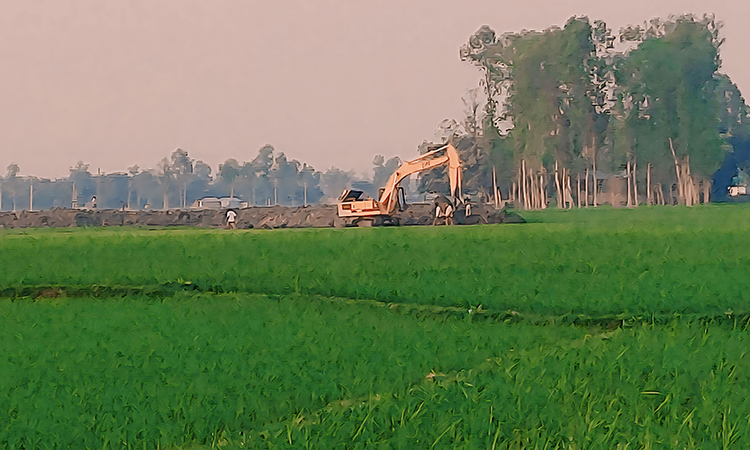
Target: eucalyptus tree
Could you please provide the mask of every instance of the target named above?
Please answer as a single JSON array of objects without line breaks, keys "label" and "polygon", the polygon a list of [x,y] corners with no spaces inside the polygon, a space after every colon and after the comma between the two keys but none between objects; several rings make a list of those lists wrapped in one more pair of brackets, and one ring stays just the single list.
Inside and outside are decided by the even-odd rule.
[{"label": "eucalyptus tree", "polygon": [[334,203],[343,192],[345,190],[351,187],[351,184],[354,179],[354,173],[345,171],[335,167],[332,167],[321,174],[320,181],[320,185],[323,195],[322,200],[327,203]]},{"label": "eucalyptus tree", "polygon": [[217,182],[220,182],[223,186],[224,195],[234,196],[234,187],[235,180],[240,176],[241,167],[237,160],[233,158],[229,158],[223,163],[219,165],[218,178]]},{"label": "eucalyptus tree", "polygon": [[176,181],[176,172],[169,159],[165,157],[159,162],[157,166],[159,185],[159,189],[162,199],[162,209],[166,210],[170,208],[170,196]]},{"label": "eucalyptus tree", "polygon": [[[393,157],[386,161],[382,155],[376,155],[373,160],[373,176],[372,183],[375,189],[383,188],[392,174],[398,169],[403,162],[397,157]],[[378,194],[376,192],[371,194]]]},{"label": "eucalyptus tree", "polygon": [[161,185],[159,178],[153,170],[141,170],[134,174],[131,183],[132,188],[135,195],[136,202],[133,209],[143,209],[147,207],[151,208],[159,202],[164,200],[160,192]]},{"label": "eucalyptus tree", "polygon": [[266,144],[258,150],[257,156],[251,161],[245,164],[251,166],[245,169],[253,174],[251,185],[251,194],[249,199],[254,204],[270,204],[273,198],[274,192],[273,182],[271,180],[271,168],[273,165],[275,148],[271,145]]},{"label": "eucalyptus tree", "polygon": [[70,173],[69,178],[72,182],[72,201],[77,205],[83,205],[97,194],[97,184],[91,173],[89,171],[89,164],[85,164],[81,161],[78,161],[76,165],[70,168]]},{"label": "eucalyptus tree", "polygon": [[305,163],[303,163],[298,175],[299,179],[298,184],[302,190],[302,200],[303,206],[320,202],[324,195],[320,185],[321,181],[321,173],[317,171],[311,166]]},{"label": "eucalyptus tree", "polygon": [[274,161],[270,171],[270,176],[274,190],[274,200],[273,204],[292,205],[297,205],[303,202],[300,186],[298,184],[299,179],[298,174],[302,164],[296,160],[288,160],[284,152],[280,152],[274,157]]},{"label": "eucalyptus tree", "polygon": [[188,152],[178,147],[170,156],[172,170],[178,186],[180,201],[180,205],[183,209],[188,205],[187,194],[188,186],[191,182],[193,178],[193,165],[194,161],[188,156]]},{"label": "eucalyptus tree", "polygon": [[750,110],[737,86],[732,81],[728,75],[720,73],[716,75],[717,82],[716,87],[716,96],[719,103],[719,133],[728,138],[734,137],[744,139],[750,138]]},{"label": "eucalyptus tree", "polygon": [[722,140],[720,133],[720,102],[717,95],[720,79],[717,72],[720,66],[719,51],[720,44],[719,27],[711,15],[699,19],[689,14],[664,22],[653,20],[649,27],[625,29],[620,35],[627,39],[640,40],[639,45],[616,63],[615,70],[618,84],[621,90],[618,100],[619,122],[614,124],[613,143],[615,161],[635,158],[654,167],[645,175],[650,179],[648,189],[652,190],[655,183],[676,186],[678,202],[690,204],[696,200],[696,177],[706,181],[718,167],[723,157]]},{"label": "eucalyptus tree", "polygon": [[597,55],[594,29],[586,18],[572,17],[563,28],[553,27],[542,32],[526,31],[515,34],[505,34],[498,38],[493,30],[486,26],[481,27],[460,50],[461,59],[479,66],[484,73],[483,85],[487,96],[485,135],[490,136],[494,142],[488,146],[492,159],[507,161],[507,154],[512,148],[514,171],[518,170],[518,193],[526,207],[545,207],[546,201],[547,174],[557,160],[564,168],[584,169],[587,146],[595,146],[601,142],[601,111],[596,108],[598,100],[604,96],[595,75],[602,70],[602,61]]},{"label": "eucalyptus tree", "polygon": [[[10,163],[7,167],[6,175],[3,181],[2,186],[7,193],[8,193],[11,200],[12,210],[15,211],[17,207],[17,192],[19,188],[19,181],[17,176],[20,171],[19,165],[15,163]],[[0,192],[0,203],[2,203],[2,192]]]}]

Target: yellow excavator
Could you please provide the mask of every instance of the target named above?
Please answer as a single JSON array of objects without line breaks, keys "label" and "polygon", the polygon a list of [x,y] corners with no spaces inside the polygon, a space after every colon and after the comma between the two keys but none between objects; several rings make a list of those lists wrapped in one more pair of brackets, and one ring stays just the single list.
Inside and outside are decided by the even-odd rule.
[{"label": "yellow excavator", "polygon": [[447,163],[450,186],[450,195],[455,199],[461,199],[461,167],[457,151],[453,145],[449,143],[437,149],[428,152],[413,160],[405,162],[391,175],[384,188],[380,188],[378,200],[368,198],[362,199],[363,192],[358,190],[345,190],[338,200],[337,210],[339,221],[338,226],[357,225],[398,225],[398,220],[391,216],[398,210],[402,209],[405,205],[405,197],[403,188],[399,185],[401,181],[410,175],[434,168]]}]

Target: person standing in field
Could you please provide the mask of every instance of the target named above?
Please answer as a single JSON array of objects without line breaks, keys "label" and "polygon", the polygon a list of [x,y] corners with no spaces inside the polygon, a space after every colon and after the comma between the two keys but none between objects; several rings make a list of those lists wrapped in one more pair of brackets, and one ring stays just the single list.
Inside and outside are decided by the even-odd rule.
[{"label": "person standing in field", "polygon": [[229,209],[226,214],[227,229],[236,229],[236,216],[237,216],[236,212],[230,209]]}]

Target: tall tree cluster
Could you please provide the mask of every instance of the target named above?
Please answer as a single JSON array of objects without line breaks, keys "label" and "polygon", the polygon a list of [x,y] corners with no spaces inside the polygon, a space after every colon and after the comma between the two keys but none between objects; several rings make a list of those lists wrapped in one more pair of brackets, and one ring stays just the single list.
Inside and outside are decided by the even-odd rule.
[{"label": "tall tree cluster", "polygon": [[[480,84],[485,102],[480,108],[475,93],[462,125],[448,138],[466,149],[465,170],[479,176],[465,177],[467,188],[488,198],[497,198],[500,189],[518,205],[528,209],[545,208],[553,196],[559,208],[595,204],[605,174],[615,175],[627,192],[627,204],[635,206],[640,198],[650,203],[680,203],[690,205],[709,198],[709,181],[738,136],[746,139],[750,133],[750,116],[742,95],[726,74],[719,73],[720,26],[712,16],[683,15],[613,32],[604,22],[573,16],[563,28],[553,27],[541,32],[528,31],[499,35],[484,25],[460,48],[460,59],[478,67],[483,75]],[[421,189],[427,189],[444,175],[435,170],[422,178]]]}]

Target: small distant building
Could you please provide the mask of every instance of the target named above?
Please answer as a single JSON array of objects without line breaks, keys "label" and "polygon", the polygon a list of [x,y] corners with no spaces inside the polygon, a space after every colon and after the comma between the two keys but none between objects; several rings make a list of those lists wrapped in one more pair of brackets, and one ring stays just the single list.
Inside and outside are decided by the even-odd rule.
[{"label": "small distant building", "polygon": [[196,200],[191,206],[192,209],[221,209],[221,202],[218,198],[214,197],[204,197],[204,198]]},{"label": "small distant building", "polygon": [[249,206],[249,204],[236,197],[224,197],[220,198],[214,197],[206,197],[197,200],[191,205],[191,209],[216,209],[214,210],[234,208],[233,209],[245,208]]},{"label": "small distant building", "polygon": [[736,175],[732,179],[732,183],[728,186],[727,190],[729,197],[735,197],[747,194],[747,186],[750,181],[750,177],[742,169],[738,168]]},{"label": "small distant building", "polygon": [[747,193],[747,187],[745,186],[729,186],[728,188],[728,192],[729,196],[734,197],[736,197],[740,195],[746,195]]},{"label": "small distant building", "polygon": [[239,198],[235,197],[223,197],[219,199],[221,208],[239,208],[243,207],[243,203],[247,206],[246,202],[242,202]]}]

